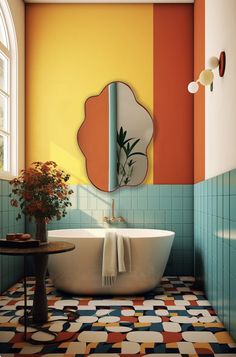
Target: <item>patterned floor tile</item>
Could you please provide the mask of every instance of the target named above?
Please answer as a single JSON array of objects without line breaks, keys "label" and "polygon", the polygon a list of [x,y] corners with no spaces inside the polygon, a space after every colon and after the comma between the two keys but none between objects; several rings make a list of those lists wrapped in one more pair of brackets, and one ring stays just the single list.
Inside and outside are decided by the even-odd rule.
[{"label": "patterned floor tile", "polygon": [[[32,343],[24,341],[24,330],[18,321],[23,313],[23,288],[22,283],[17,283],[0,298],[0,357],[40,356],[53,357],[78,357],[83,356],[106,357],[129,357],[133,356],[140,357],[194,357],[201,356],[236,357],[236,345],[218,318],[202,291],[194,290],[194,277],[164,277],[158,287],[144,296],[120,297],[88,297],[70,296],[54,289],[51,281],[47,278],[47,289],[48,303],[50,307],[49,318],[50,323],[43,325],[43,331],[36,331],[32,328],[27,329],[27,337]],[[34,278],[27,278],[28,306],[32,306],[34,287]]]}]

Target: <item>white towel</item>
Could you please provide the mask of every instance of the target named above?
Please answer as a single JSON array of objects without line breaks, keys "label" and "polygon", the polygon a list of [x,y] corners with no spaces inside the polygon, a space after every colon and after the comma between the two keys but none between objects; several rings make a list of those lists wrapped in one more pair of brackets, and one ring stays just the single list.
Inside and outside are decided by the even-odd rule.
[{"label": "white towel", "polygon": [[121,235],[117,235],[116,232],[107,231],[105,235],[103,249],[102,275],[102,282],[103,286],[110,286],[114,284],[118,273],[123,273],[131,271],[131,254],[130,239]]},{"label": "white towel", "polygon": [[129,237],[126,237],[121,235],[117,235],[117,243],[118,263],[118,269],[119,273],[130,272],[131,272],[131,252],[130,241]]},{"label": "white towel", "polygon": [[126,265],[126,272],[131,272],[132,267],[131,256],[131,246],[130,239],[129,237],[125,237],[123,238],[124,246],[125,257]]},{"label": "white towel", "polygon": [[117,237],[116,233],[117,232],[107,231],[105,235],[103,248],[103,252],[102,273],[102,285],[105,286],[110,286],[114,284],[117,274]]}]

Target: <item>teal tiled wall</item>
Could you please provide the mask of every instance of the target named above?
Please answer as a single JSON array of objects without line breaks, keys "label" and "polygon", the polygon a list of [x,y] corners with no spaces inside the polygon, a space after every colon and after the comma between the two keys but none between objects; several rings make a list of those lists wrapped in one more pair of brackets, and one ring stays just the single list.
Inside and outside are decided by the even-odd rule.
[{"label": "teal tiled wall", "polygon": [[[9,186],[8,181],[0,180],[0,237],[5,237],[8,232],[24,232],[25,228],[24,220],[16,221],[17,210],[9,205]],[[21,257],[6,256],[0,255],[0,292],[4,291],[23,276],[23,262]]]},{"label": "teal tiled wall", "polygon": [[[75,191],[71,200],[73,205],[64,219],[60,221],[54,221],[48,225],[48,229],[84,228],[103,227],[102,218],[111,215],[111,199],[115,199],[115,211],[116,216],[122,215],[128,223],[128,227],[143,228],[151,228],[171,230],[175,231],[176,235],[167,267],[166,274],[173,275],[191,275],[193,272],[193,185],[145,185],[129,188],[123,188],[111,193],[105,193],[96,189],[90,185],[80,185],[70,187]],[[32,233],[33,224],[27,224],[28,231]]]},{"label": "teal tiled wall", "polygon": [[236,169],[224,174],[202,182],[195,185],[194,190],[194,235],[195,257],[195,272],[198,278],[204,282],[206,293],[221,319],[232,335],[236,340]]}]

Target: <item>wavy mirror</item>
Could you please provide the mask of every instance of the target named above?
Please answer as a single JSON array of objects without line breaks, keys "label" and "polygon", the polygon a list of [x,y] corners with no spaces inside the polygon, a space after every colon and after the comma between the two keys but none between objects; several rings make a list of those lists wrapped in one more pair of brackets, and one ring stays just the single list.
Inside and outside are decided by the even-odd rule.
[{"label": "wavy mirror", "polygon": [[147,173],[148,165],[147,148],[153,134],[153,121],[149,113],[142,105],[138,103],[133,92],[129,86],[122,82],[112,82],[105,87],[99,95],[88,98],[85,104],[85,118],[81,126],[78,131],[77,138],[79,146],[85,157],[86,161],[87,174],[92,184],[101,190],[109,192],[115,190],[120,187],[138,185],[142,183]]}]

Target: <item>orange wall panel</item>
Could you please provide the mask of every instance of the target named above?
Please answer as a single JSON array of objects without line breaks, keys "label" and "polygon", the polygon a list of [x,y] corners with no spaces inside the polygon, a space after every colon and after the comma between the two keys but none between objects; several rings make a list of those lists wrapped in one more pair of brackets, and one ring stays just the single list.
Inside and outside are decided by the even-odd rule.
[{"label": "orange wall panel", "polygon": [[[199,90],[194,96],[194,182],[198,182],[205,179],[205,87],[199,85]],[[200,73],[205,67],[205,0],[195,0],[194,7],[194,80],[197,80]]]},{"label": "orange wall panel", "polygon": [[99,96],[90,97],[85,104],[85,119],[80,128],[77,136],[79,145],[86,158],[87,173],[91,181],[95,186],[104,191],[108,191],[109,163],[109,110],[108,87],[106,87]]},{"label": "orange wall panel", "polygon": [[193,80],[193,6],[190,4],[154,4],[154,116],[155,124],[154,147],[154,184],[189,184],[193,183],[193,97],[188,93],[187,88],[188,83]]}]

